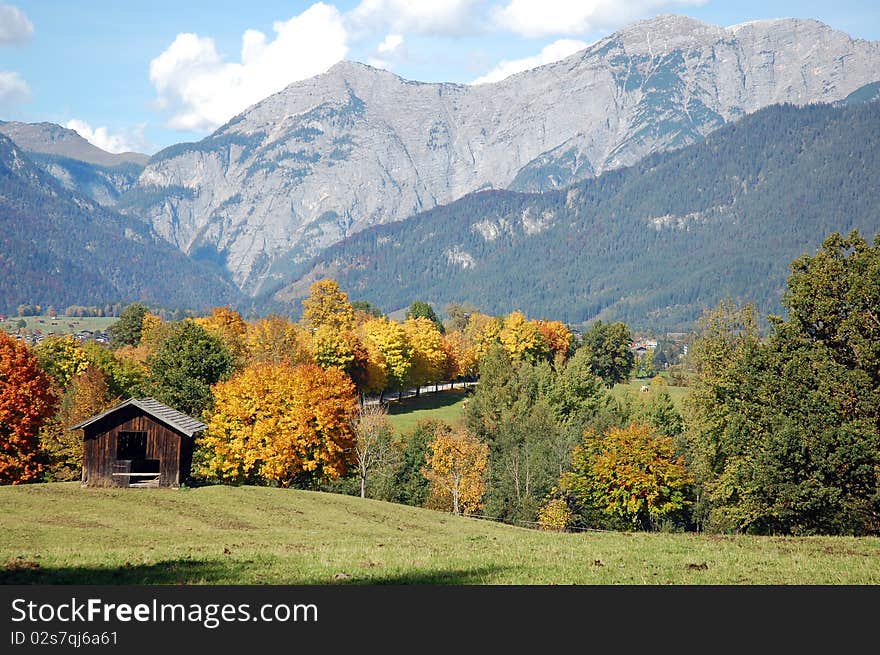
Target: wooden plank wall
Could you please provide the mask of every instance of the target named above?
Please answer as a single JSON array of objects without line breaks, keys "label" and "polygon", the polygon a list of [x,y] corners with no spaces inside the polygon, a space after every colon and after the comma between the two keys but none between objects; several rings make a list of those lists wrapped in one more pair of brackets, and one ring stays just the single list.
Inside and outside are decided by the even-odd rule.
[{"label": "wooden plank wall", "polygon": [[84,440],[84,459],[83,486],[127,486],[127,479],[112,476],[117,453],[117,432],[122,431],[147,432],[147,459],[159,459],[160,465],[159,487],[179,486],[181,479],[181,464],[187,464],[186,476],[191,455],[192,444],[186,443],[181,453],[181,440],[188,442],[192,439],[182,435],[156,421],[135,407],[128,407],[86,428]]}]

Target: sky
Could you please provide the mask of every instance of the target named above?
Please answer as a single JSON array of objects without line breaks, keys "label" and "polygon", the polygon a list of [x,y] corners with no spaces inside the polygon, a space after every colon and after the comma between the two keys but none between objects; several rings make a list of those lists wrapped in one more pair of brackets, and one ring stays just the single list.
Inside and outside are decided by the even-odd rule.
[{"label": "sky", "polygon": [[0,0],[0,120],[47,121],[70,127],[96,145],[111,152],[136,151],[151,154],[171,144],[201,139],[244,109],[295,81],[322,73],[343,58],[390,70],[404,78],[429,82],[488,83],[525,69],[566,57],[635,20],[673,12],[725,27],[750,20],[789,17],[817,19],[856,38],[880,40],[880,2],[873,0],[798,1],[778,0],[332,0],[299,3],[291,0],[151,0],[145,3],[114,0],[19,0],[8,4]]}]

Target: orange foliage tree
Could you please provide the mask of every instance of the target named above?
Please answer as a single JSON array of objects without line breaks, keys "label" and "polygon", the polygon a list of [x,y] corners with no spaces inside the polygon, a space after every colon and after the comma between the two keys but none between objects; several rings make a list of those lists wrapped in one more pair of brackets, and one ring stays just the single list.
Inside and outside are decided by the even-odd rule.
[{"label": "orange foliage tree", "polygon": [[435,507],[449,509],[455,514],[469,514],[481,509],[485,486],[484,476],[488,462],[488,446],[462,428],[450,432],[438,430],[434,439],[428,446],[427,467],[422,470],[423,474],[431,483],[429,505]]},{"label": "orange foliage tree", "polygon": [[215,406],[208,419],[208,429],[199,442],[196,471],[205,477],[236,483],[274,482],[283,487],[339,478],[346,473],[354,446],[354,436],[351,422],[357,407],[353,384],[343,372],[335,368],[325,370],[314,364],[289,365],[288,363],[251,365],[226,381],[214,386]]},{"label": "orange foliage tree", "polygon": [[54,414],[57,400],[51,389],[51,379],[39,368],[36,356],[26,345],[0,332],[0,484],[17,484],[37,480],[41,474],[43,467],[38,438],[39,429],[46,420]]},{"label": "orange foliage tree", "polygon": [[572,340],[572,333],[561,321],[539,320],[534,322],[537,328],[550,352],[551,359],[561,356],[566,357]]}]

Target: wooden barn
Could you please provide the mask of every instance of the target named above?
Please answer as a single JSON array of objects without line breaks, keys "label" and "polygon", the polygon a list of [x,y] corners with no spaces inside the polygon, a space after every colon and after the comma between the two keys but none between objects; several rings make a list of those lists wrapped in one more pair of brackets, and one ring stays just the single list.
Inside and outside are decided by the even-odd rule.
[{"label": "wooden barn", "polygon": [[71,428],[84,430],[84,443],[82,485],[93,487],[177,487],[189,477],[195,435],[205,429],[206,425],[151,398],[139,399],[132,398]]}]

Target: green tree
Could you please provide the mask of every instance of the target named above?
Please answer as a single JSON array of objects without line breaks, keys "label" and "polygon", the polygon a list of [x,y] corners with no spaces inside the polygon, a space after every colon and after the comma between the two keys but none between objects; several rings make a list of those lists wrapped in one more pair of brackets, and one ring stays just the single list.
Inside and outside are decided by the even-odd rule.
[{"label": "green tree", "polygon": [[428,454],[428,447],[438,433],[443,432],[451,435],[452,427],[442,421],[434,420],[422,420],[407,433],[403,434],[400,440],[400,447],[401,453],[398,466],[394,474],[392,487],[393,491],[389,498],[391,501],[418,507],[424,506],[428,498],[430,490],[430,480],[421,472],[426,463]]},{"label": "green tree", "polygon": [[168,336],[148,360],[150,372],[150,389],[156,399],[180,411],[195,417],[201,417],[212,405],[211,385],[227,378],[233,372],[233,358],[217,336],[210,333],[189,318],[173,325]]},{"label": "green tree", "polygon": [[144,318],[148,312],[147,306],[139,302],[135,302],[127,306],[122,312],[118,320],[110,326],[109,331],[111,342],[115,347],[126,345],[136,346],[140,343]]},{"label": "green tree", "polygon": [[880,333],[875,314],[880,294],[880,242],[871,247],[855,233],[846,238],[833,233],[815,255],[795,259],[783,303],[790,309],[787,320],[771,316],[773,330],[764,342],[742,329],[743,321],[729,320],[730,314],[717,310],[706,319],[692,349],[698,373],[687,411],[687,437],[693,465],[706,495],[706,519],[710,529],[775,534],[845,533],[850,535],[880,532],[880,498],[877,479],[880,472],[880,376],[876,346]]},{"label": "green tree", "polygon": [[607,387],[611,389],[616,383],[627,381],[633,369],[635,357],[630,348],[632,341],[630,329],[625,323],[617,322],[608,324],[597,320],[583,336],[581,348],[587,348],[590,355],[591,367],[595,375],[601,378]]},{"label": "green tree", "polygon": [[442,323],[436,314],[432,306],[424,301],[414,301],[410,306],[406,313],[405,318],[407,319],[426,318],[432,322],[441,334],[445,334],[445,329]]}]

